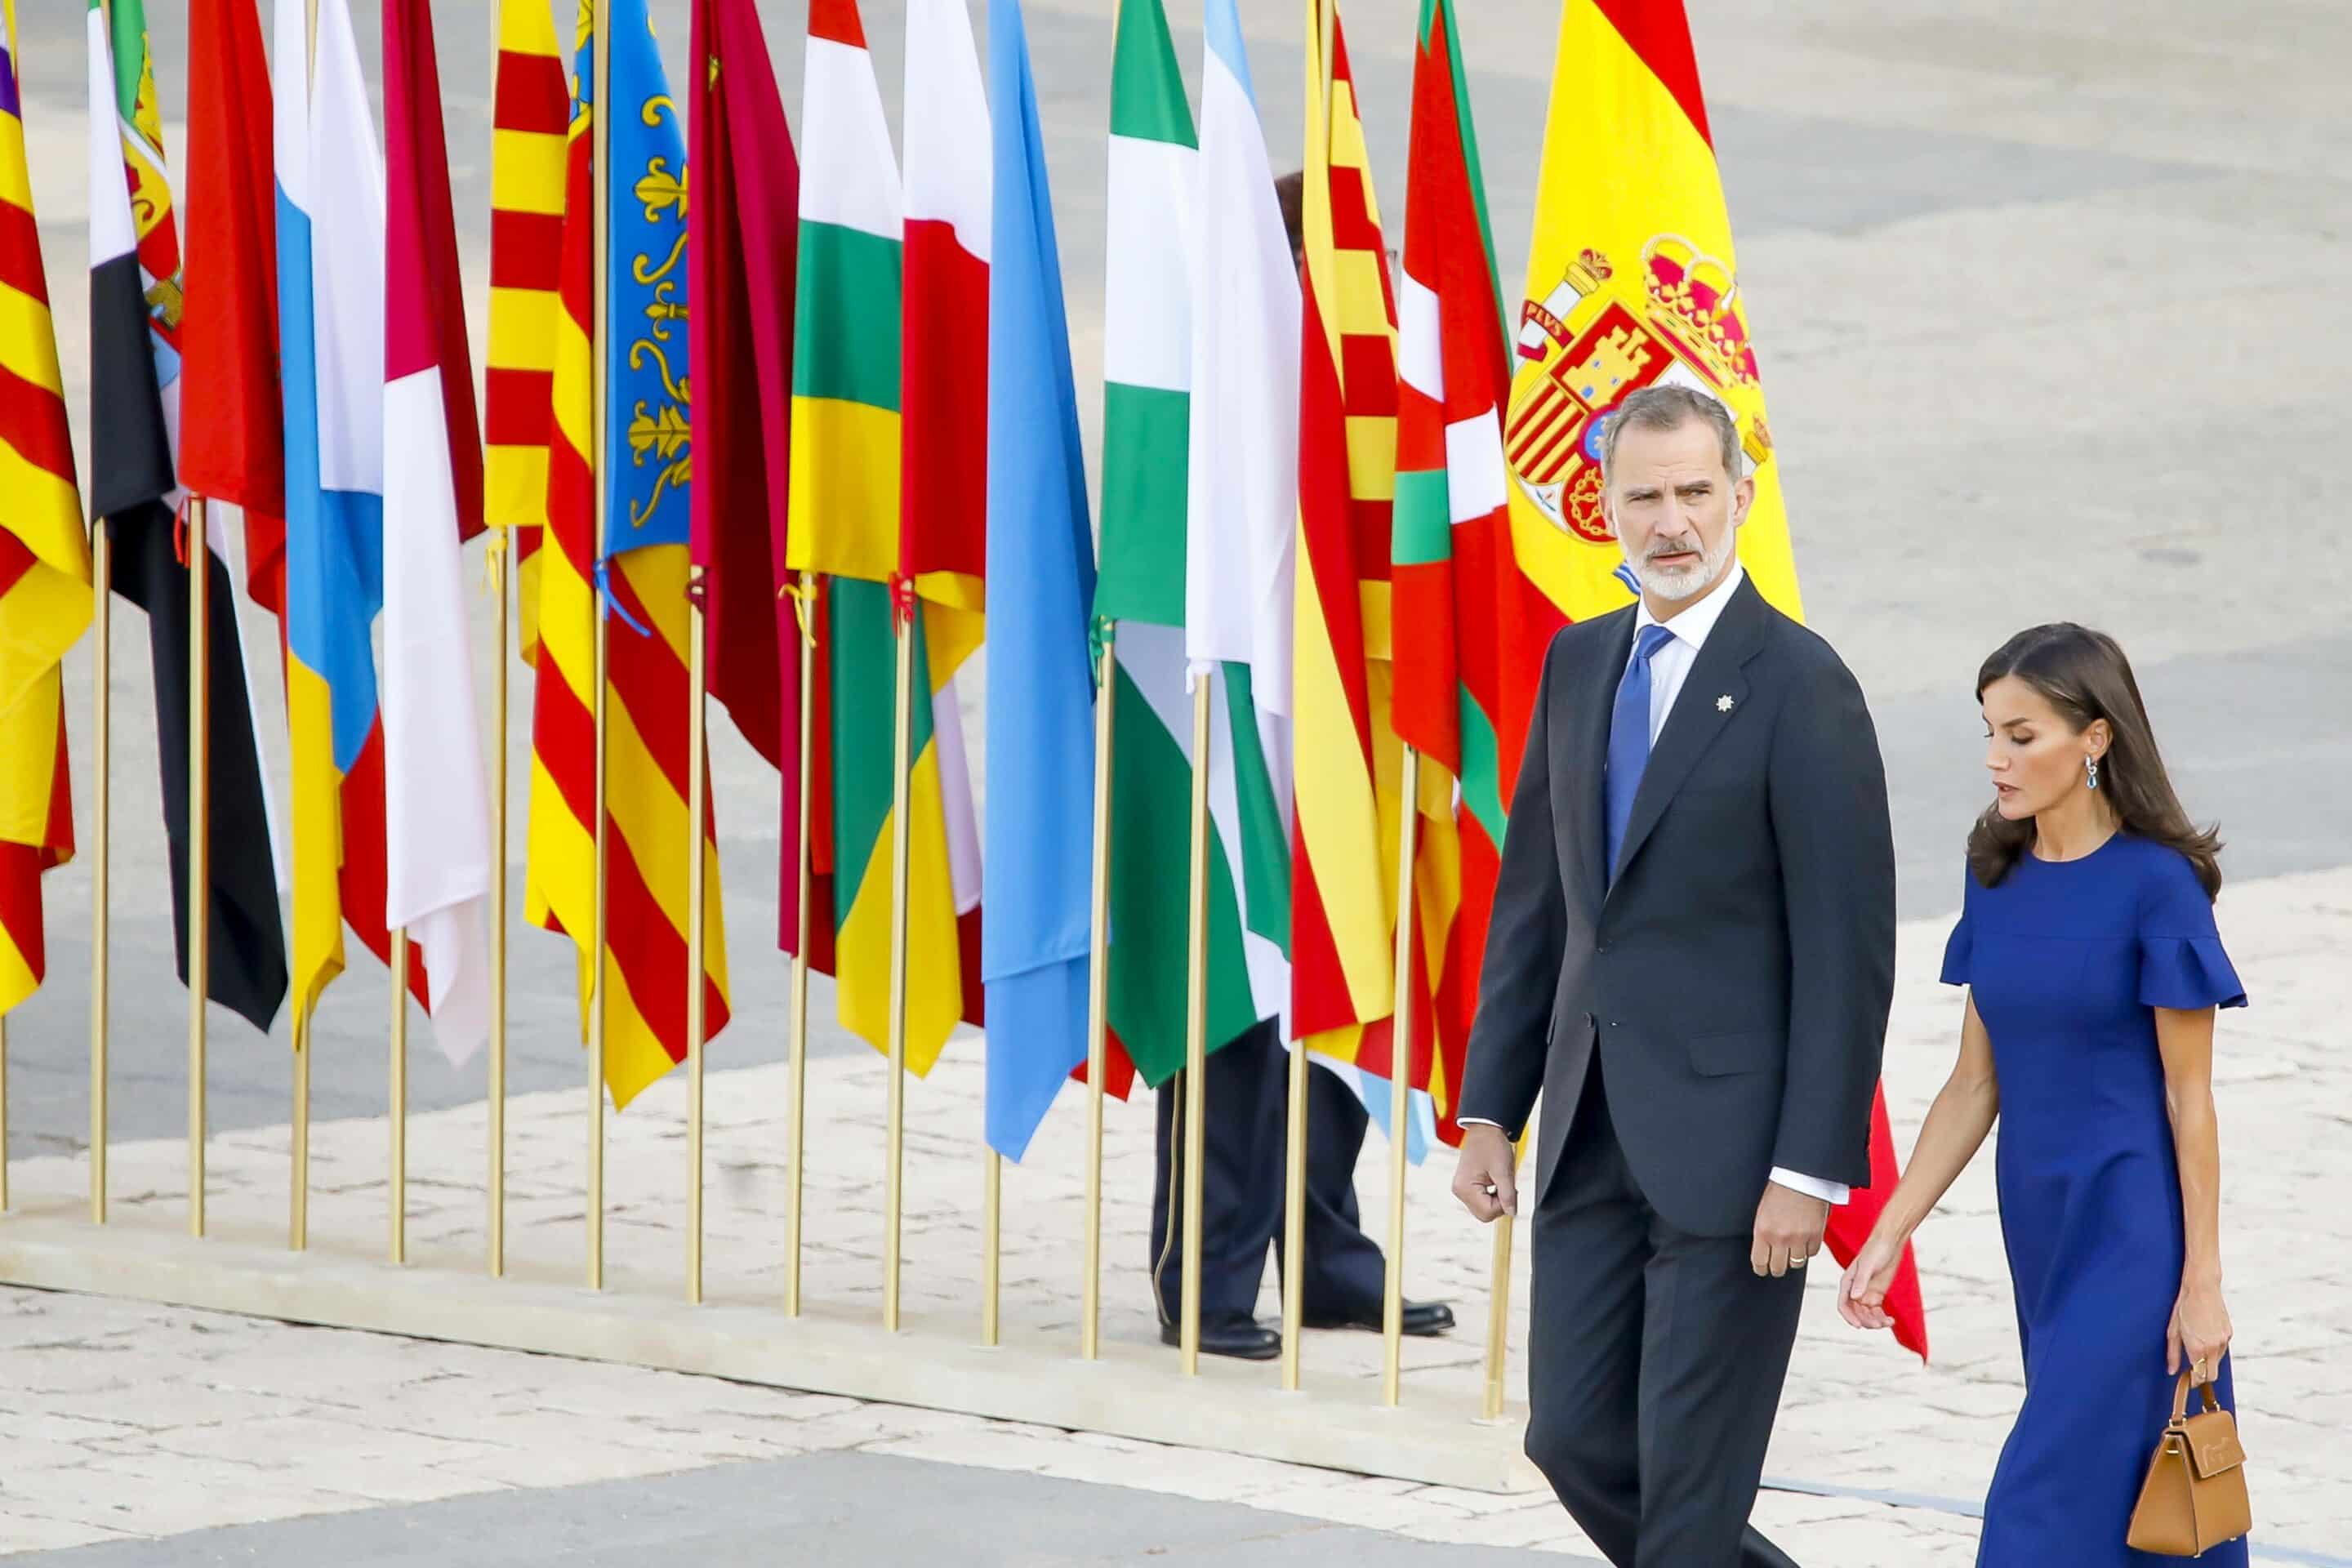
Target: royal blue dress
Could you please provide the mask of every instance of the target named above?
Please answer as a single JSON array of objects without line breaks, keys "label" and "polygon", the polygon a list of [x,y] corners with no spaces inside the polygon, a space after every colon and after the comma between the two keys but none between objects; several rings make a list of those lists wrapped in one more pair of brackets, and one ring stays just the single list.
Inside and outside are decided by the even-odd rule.
[{"label": "royal blue dress", "polygon": [[[2157,1568],[2175,1561],[2126,1549],[2126,1525],[2176,1386],[2165,1369],[2167,1334],[2186,1258],[2182,1200],[2152,1009],[2244,1005],[2245,995],[2219,939],[2211,906],[2186,858],[2158,843],[2118,833],[2087,858],[2053,864],[2025,853],[2000,884],[1989,889],[1968,879],[1963,914],[1948,944],[1942,980],[1969,986],[1990,1040],[2000,1097],[1995,1174],[2024,1361],[2025,1397],[1987,1493],[1979,1568]],[[2200,1562],[2241,1568],[2248,1556],[2242,1540],[2208,1552]],[[2218,1385],[2223,1405],[2236,1408],[2226,1357]]]}]

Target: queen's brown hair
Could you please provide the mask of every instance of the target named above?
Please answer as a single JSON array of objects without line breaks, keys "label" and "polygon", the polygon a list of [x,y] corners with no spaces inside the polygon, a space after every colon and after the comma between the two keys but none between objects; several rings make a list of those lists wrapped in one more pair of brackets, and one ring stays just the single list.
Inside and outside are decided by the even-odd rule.
[{"label": "queen's brown hair", "polygon": [[[2101,719],[2108,723],[2113,739],[2099,764],[2098,788],[2106,793],[2123,830],[2173,848],[2189,860],[2210,898],[2217,897],[2222,883],[2218,857],[2221,844],[2215,827],[2197,828],[2184,809],[2167,773],[2129,660],[2113,637],[2071,623],[2056,623],[2031,627],[2015,635],[1985,660],[1976,679],[1977,697],[2002,678],[2017,679],[2042,695],[2077,735]],[[1995,805],[1977,820],[1968,840],[1968,863],[1980,886],[1994,887],[2005,878],[2034,837],[2034,822],[2004,818]]]}]

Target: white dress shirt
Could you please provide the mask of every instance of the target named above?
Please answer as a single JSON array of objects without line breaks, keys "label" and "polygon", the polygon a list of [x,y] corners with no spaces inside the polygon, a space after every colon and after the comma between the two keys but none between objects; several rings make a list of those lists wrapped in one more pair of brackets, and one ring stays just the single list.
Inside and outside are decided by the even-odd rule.
[{"label": "white dress shirt", "polygon": [[[1638,648],[1642,628],[1663,625],[1672,637],[1651,658],[1650,741],[1654,747],[1699,652],[1745,577],[1744,568],[1736,559],[1725,578],[1705,595],[1683,607],[1670,621],[1659,622],[1644,599],[1638,603],[1633,646]],[[1849,1186],[1774,1166],[1769,1173],[1772,1182],[1837,1206],[1848,1203],[1851,1194]],[[1496,1124],[1472,1117],[1465,1124]]]}]

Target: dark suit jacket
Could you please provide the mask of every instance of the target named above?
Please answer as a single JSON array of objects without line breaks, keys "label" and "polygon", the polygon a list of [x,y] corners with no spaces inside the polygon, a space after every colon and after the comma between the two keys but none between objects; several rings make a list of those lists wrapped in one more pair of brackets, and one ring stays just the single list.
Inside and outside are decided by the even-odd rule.
[{"label": "dark suit jacket", "polygon": [[1636,626],[1633,608],[1566,627],[1550,646],[1509,817],[1459,1113],[1519,1132],[1544,1091],[1534,1202],[1542,1203],[1597,1048],[1613,1125],[1642,1192],[1668,1225],[1700,1237],[1746,1234],[1772,1166],[1858,1187],[1868,1185],[1871,1111],[1891,1003],[1895,943],[1895,875],[1884,766],[1860,687],[1824,640],[1774,609],[1744,581],[1701,648],[1654,746],[1634,801],[1613,886],[1603,868],[1603,779],[1612,710]]}]

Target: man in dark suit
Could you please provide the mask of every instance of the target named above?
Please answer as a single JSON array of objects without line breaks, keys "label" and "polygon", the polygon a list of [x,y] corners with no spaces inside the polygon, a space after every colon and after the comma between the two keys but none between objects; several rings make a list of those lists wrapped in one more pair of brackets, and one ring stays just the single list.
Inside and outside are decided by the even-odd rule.
[{"label": "man in dark suit", "polygon": [[1535,1177],[1528,1450],[1587,1535],[1620,1568],[1761,1568],[1791,1561],[1748,1525],[1795,1335],[1805,1265],[1820,1245],[1830,1207],[1868,1182],[1871,1110],[1893,990],[1895,873],[1883,764],[1859,686],[1825,641],[1769,606],[1738,564],[1735,538],[1752,498],[1731,415],[1709,395],[1668,384],[1629,394],[1602,434],[1604,507],[1643,591],[1637,606],[1567,627],[1550,647],[1509,818],[1461,1107],[1467,1131],[1454,1190],[1481,1221],[1521,1211],[1513,1142],[1543,1096]]}]

